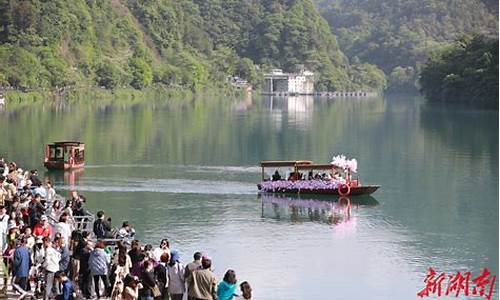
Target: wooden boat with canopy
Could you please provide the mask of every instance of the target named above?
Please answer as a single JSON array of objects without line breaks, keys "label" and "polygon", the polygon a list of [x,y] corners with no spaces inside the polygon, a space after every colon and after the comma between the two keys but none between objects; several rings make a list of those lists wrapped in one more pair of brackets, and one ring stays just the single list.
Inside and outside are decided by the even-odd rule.
[{"label": "wooden boat with canopy", "polygon": [[69,141],[65,141],[63,142],[55,142],[55,143],[46,145],[45,150],[44,165],[47,169],[68,170],[76,169],[84,167],[85,149],[84,151],[85,146],[83,142]]},{"label": "wooden boat with canopy", "polygon": [[[351,160],[346,160],[344,156],[336,156],[330,164],[315,164],[311,161],[262,161],[260,165],[262,170],[262,181],[257,186],[261,192],[276,193],[307,194],[322,194],[344,196],[367,195],[372,194],[381,186],[377,185],[362,185],[358,177],[354,178],[351,174],[357,170],[357,162],[355,159]],[[290,171],[284,173],[285,177],[284,179],[279,171],[282,168],[286,168]],[[268,177],[266,170],[275,171]]]}]

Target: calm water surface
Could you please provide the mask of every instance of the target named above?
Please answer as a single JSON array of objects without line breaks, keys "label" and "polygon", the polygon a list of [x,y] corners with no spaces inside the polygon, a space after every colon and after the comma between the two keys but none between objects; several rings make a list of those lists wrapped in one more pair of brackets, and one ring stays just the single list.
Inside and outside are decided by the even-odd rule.
[{"label": "calm water surface", "polygon": [[[181,251],[183,263],[189,262],[194,251],[201,250],[213,257],[217,276],[221,278],[227,268],[234,268],[240,280],[248,280],[254,287],[254,299],[415,299],[429,266],[452,275],[457,271],[471,271],[476,276],[485,266],[498,276],[498,112],[429,105],[414,97],[395,96],[375,99],[249,98],[158,99],[145,101],[130,101],[42,104],[27,107],[12,105],[0,112],[0,153],[22,165],[42,169],[43,145],[50,141],[74,139],[86,142],[86,168],[78,173],[45,173],[64,194],[73,186],[87,196],[90,210],[105,209],[117,227],[125,219],[134,224],[140,238],[155,245],[164,237],[170,238],[172,247]],[[372,197],[354,199],[350,212],[325,198],[257,196],[255,184],[260,178],[259,161],[275,159],[308,159],[327,163],[335,153],[357,158],[361,182],[383,185]]]}]

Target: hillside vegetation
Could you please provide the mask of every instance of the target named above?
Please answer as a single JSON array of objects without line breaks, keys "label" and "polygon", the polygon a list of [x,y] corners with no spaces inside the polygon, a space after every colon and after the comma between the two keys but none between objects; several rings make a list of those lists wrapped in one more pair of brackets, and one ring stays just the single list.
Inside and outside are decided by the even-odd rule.
[{"label": "hillside vegetation", "polygon": [[359,62],[350,63],[339,47],[326,22],[320,15],[310,0],[263,0],[257,1],[235,0],[156,0],[152,1],[130,0],[0,0],[0,85],[23,89],[71,86],[103,86],[107,88],[130,86],[140,89],[154,83],[197,90],[204,87],[216,87],[225,84],[227,76],[235,74],[248,79],[256,85],[260,82],[260,71],[276,67],[287,70],[300,63],[307,66],[317,73],[317,89],[326,90],[359,89],[363,88],[380,89],[386,85],[383,72],[373,65]]},{"label": "hillside vegetation", "polygon": [[384,71],[388,79],[390,87],[396,89],[414,89],[421,67],[425,62],[432,51],[452,42],[463,35],[477,33],[498,35],[498,1],[462,0],[379,0],[375,1],[363,0],[316,0],[322,15],[329,23],[333,33],[337,36],[340,47],[352,61],[360,61],[374,64]]},{"label": "hillside vegetation", "polygon": [[469,37],[465,36],[448,46],[432,55],[422,69],[420,81],[423,93],[429,99],[433,101],[458,102],[467,102],[485,106],[498,108],[499,80],[499,54],[498,50],[499,44],[498,36],[492,37],[478,35],[473,37]]}]

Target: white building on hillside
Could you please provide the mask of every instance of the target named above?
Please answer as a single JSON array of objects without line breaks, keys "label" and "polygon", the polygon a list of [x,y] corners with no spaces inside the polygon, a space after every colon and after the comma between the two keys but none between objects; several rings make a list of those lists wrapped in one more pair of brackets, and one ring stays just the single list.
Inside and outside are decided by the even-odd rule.
[{"label": "white building on hillside", "polygon": [[264,86],[263,94],[275,95],[276,94],[286,94],[309,95],[314,93],[314,73],[306,70],[302,66],[297,73],[283,73],[281,69],[274,69],[269,73],[264,74],[265,83]]}]

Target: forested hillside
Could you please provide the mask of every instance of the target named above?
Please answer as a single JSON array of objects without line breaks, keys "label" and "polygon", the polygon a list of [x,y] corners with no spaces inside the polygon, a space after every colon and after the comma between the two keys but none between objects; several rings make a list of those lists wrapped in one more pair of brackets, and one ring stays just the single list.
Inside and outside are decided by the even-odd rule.
[{"label": "forested hillside", "polygon": [[33,88],[51,88],[71,85],[82,86],[104,86],[108,88],[127,86],[142,88],[153,83],[159,83],[169,86],[195,89],[223,85],[228,75],[237,74],[248,79],[253,83],[259,83],[259,72],[269,68],[278,67],[286,70],[299,63],[305,64],[318,74],[316,88],[324,90],[358,89],[362,88],[381,89],[385,84],[384,74],[372,65],[358,62],[352,65],[341,51],[325,20],[321,17],[310,0],[263,0],[257,1],[235,0],[156,0],[152,1],[130,0],[0,0],[0,85],[24,89]]},{"label": "forested hillside", "polygon": [[422,91],[427,98],[433,101],[460,102],[466,102],[478,104],[483,106],[494,107],[498,108],[499,78],[499,54],[498,50],[499,44],[498,36],[490,37],[478,35],[473,37],[464,36],[457,41],[432,55],[422,69],[420,81],[422,87]]},{"label": "forested hillside", "polygon": [[464,34],[480,33],[498,35],[498,1],[462,0],[379,0],[375,1],[363,0],[316,0],[322,15],[329,23],[333,33],[336,34],[341,48],[351,60],[372,63],[376,65],[384,71],[388,78],[390,87],[401,89],[414,89],[421,65],[426,61],[429,53],[445,44],[450,43]]}]

